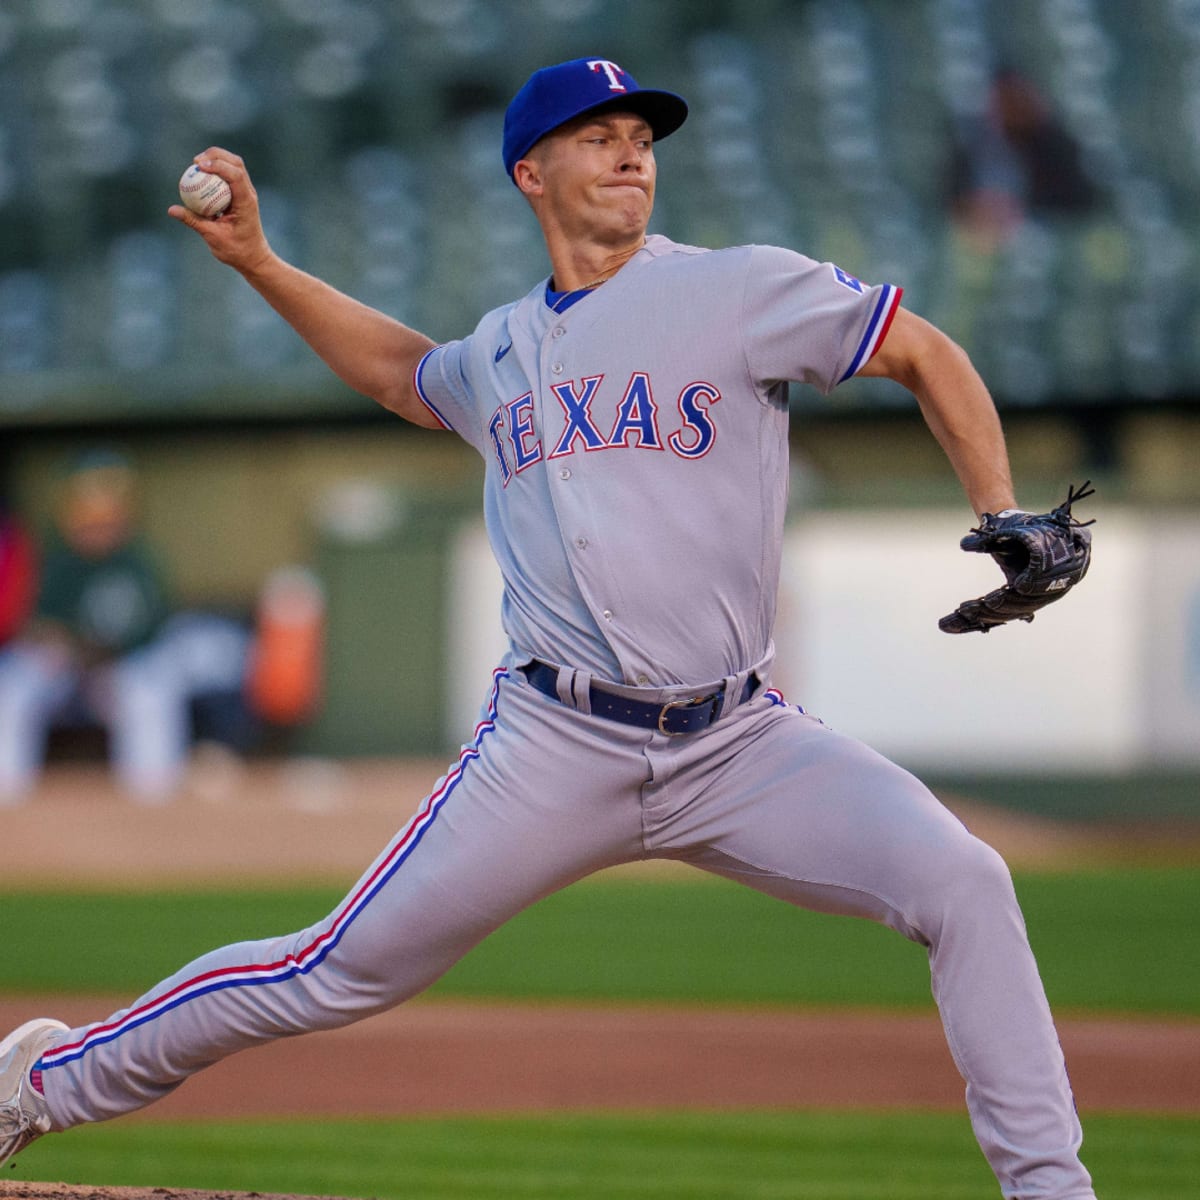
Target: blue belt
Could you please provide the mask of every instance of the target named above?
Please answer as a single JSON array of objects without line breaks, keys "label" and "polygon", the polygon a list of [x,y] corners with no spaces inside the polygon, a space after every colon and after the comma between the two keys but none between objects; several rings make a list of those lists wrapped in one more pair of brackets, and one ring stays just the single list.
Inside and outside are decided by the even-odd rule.
[{"label": "blue belt", "polygon": [[[661,704],[627,698],[592,684],[589,689],[590,710],[593,715],[626,724],[655,730],[669,736],[680,736],[704,730],[716,721],[722,709],[725,696],[724,687],[706,695],[685,698]],[[520,668],[532,686],[551,699],[559,700],[557,682],[559,669],[536,659]],[[758,683],[753,674],[747,678],[738,700],[738,705],[749,699]]]}]

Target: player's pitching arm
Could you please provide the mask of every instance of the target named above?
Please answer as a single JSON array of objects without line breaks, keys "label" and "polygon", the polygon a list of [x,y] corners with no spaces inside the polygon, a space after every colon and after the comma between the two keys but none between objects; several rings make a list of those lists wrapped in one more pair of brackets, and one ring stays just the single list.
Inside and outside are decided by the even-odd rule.
[{"label": "player's pitching arm", "polygon": [[214,257],[238,271],[346,384],[410,421],[429,428],[443,428],[416,393],[413,373],[422,356],[436,343],[385,314],[358,301],[281,259],[271,248],[263,230],[256,191],[240,156],[213,146],[194,158],[204,171],[221,176],[229,183],[233,201],[218,218],[202,218],[181,205],[172,205],[168,214],[201,235]]},{"label": "player's pitching arm", "polygon": [[881,348],[859,373],[891,378],[909,389],[917,399],[925,421],[947,455],[977,515],[995,513],[1016,507],[1010,466],[1001,423],[989,391],[964,350],[948,336],[922,318],[901,307],[895,317]]}]

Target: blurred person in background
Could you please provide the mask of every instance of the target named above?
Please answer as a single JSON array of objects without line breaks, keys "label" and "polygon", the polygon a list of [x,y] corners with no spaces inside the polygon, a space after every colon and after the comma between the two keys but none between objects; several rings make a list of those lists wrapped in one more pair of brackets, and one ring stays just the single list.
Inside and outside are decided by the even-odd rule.
[{"label": "blurred person in background", "polygon": [[1007,241],[1026,219],[1089,216],[1099,205],[1099,192],[1084,168],[1079,143],[1053,113],[1048,102],[1033,82],[1016,70],[1005,68],[995,73],[984,112],[960,124],[952,143],[949,189],[951,209],[965,234],[982,250],[992,251]]},{"label": "blurred person in background", "polygon": [[177,645],[165,635],[171,604],[161,564],[138,527],[135,471],[127,458],[113,450],[96,450],[83,454],[67,469],[54,514],[54,528],[43,549],[40,583],[32,619],[0,658],[0,803],[11,805],[27,800],[41,773],[50,729],[60,724],[97,722],[107,730],[110,759],[123,789],[137,802],[152,804],[170,800],[179,786],[188,751],[190,690]]}]

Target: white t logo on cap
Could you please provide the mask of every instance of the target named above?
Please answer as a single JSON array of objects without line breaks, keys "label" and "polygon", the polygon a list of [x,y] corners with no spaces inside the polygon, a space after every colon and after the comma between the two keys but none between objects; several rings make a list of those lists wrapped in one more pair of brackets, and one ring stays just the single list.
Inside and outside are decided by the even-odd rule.
[{"label": "white t logo on cap", "polygon": [[626,74],[618,65],[608,60],[588,60],[587,65],[592,71],[603,70],[609,81],[609,90],[623,92],[627,90],[624,84],[618,79],[618,75]]}]

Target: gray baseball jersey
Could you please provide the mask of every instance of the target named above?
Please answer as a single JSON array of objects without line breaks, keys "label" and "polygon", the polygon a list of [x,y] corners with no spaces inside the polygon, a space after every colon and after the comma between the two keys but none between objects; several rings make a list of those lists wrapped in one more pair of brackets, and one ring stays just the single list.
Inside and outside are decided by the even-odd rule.
[{"label": "gray baseball jersey", "polygon": [[[472,741],[345,898],[322,922],[290,935],[224,947],[193,962],[108,1019],[68,1031],[41,1059],[37,1073],[55,1130],[128,1112],[166,1094],[196,1071],[240,1049],[288,1035],[343,1025],[416,995],[492,930],[546,894],[610,865],[654,857],[681,860],[809,909],[870,918],[929,948],[934,993],[962,1076],[975,1133],[1006,1195],[1078,1200],[1094,1196],[1078,1154],[1082,1135],[1055,1030],[1006,866],[912,776],[854,739],[827,728],[767,686],[787,482],[787,379],[802,379],[826,391],[861,368],[883,338],[900,296],[788,251],[755,246],[709,253],[654,237],[610,282],[568,308],[569,296],[548,307],[543,283],[515,304],[488,314],[469,338],[430,350],[416,373],[424,402],[487,459],[485,516],[505,580],[504,621],[512,643],[509,662],[497,669]],[[697,712],[690,697],[710,680],[720,685],[699,709],[713,719],[681,733],[663,720]],[[660,716],[629,724],[630,702]]]},{"label": "gray baseball jersey", "polygon": [[486,314],[471,337],[432,350],[417,371],[419,393],[440,421],[476,448],[487,462],[484,516],[505,583],[503,621],[516,656],[578,666],[606,679],[634,686],[701,685],[764,663],[770,657],[788,482],[787,380],[802,380],[826,392],[860,369],[880,343],[901,296],[898,287],[868,287],[838,268],[781,248],[758,246],[706,251],[653,236],[611,281],[562,313],[547,306],[544,281],[518,302]]}]

